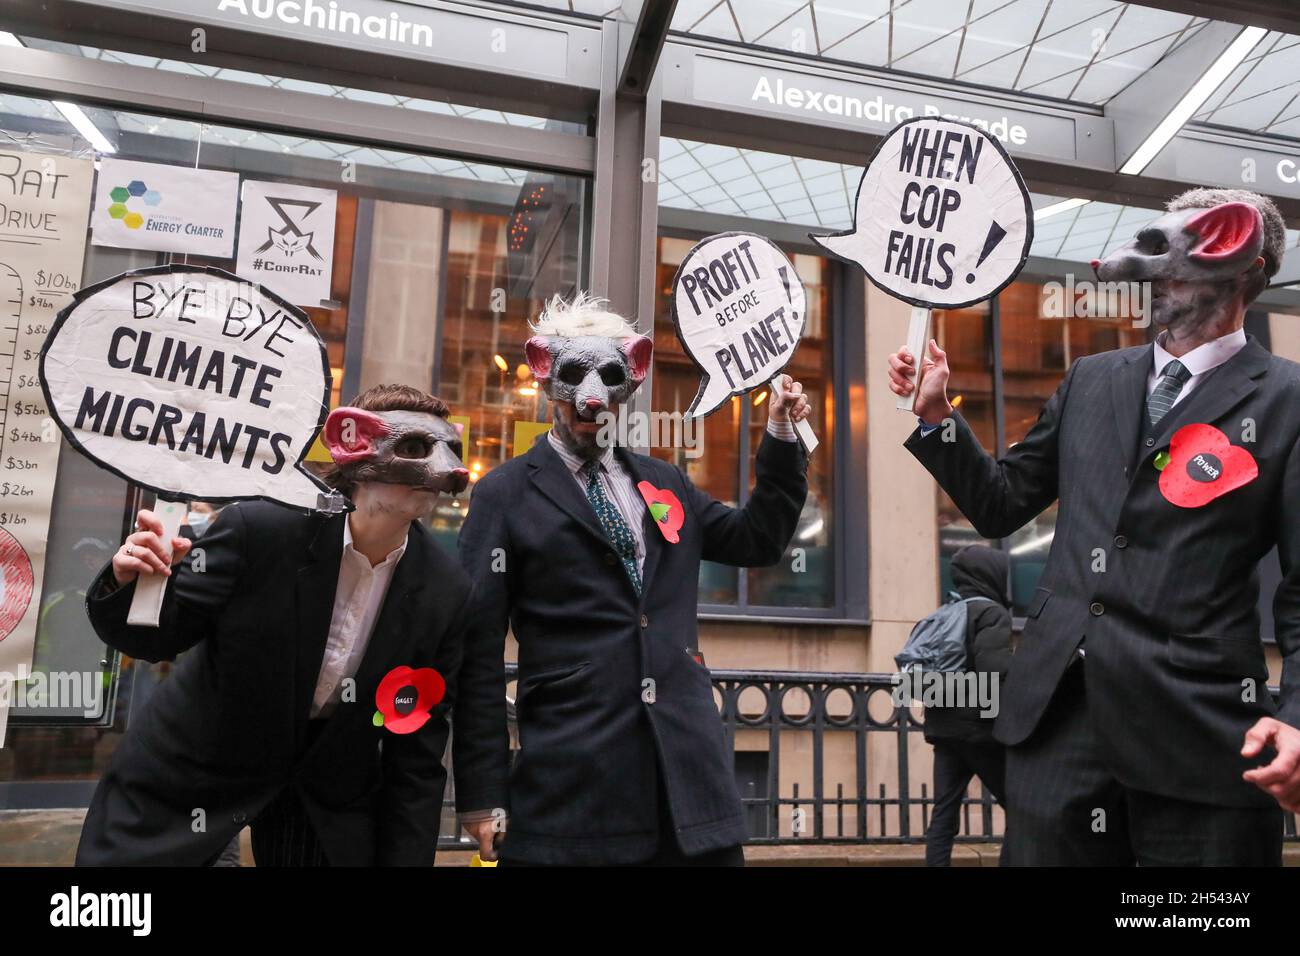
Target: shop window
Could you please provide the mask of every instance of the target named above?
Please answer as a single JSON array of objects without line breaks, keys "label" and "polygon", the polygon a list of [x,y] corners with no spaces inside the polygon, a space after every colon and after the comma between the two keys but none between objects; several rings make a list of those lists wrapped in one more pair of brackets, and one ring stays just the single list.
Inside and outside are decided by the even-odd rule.
[{"label": "shop window", "polygon": [[[401,382],[442,393],[468,427],[465,456],[477,476],[528,447],[543,416],[534,385],[520,369],[528,319],[538,314],[545,296],[573,291],[578,278],[584,180],[276,132],[215,125],[87,105],[76,107],[121,159],[237,172],[244,179],[313,186],[336,192],[335,228],[329,298],[303,305],[325,343],[333,382],[330,404],[336,407],[373,383]],[[33,670],[91,672],[107,691],[94,712],[14,706],[0,761],[0,806],[11,797],[26,806],[84,803],[126,728],[174,665],[151,665],[112,653],[96,636],[84,613],[85,589],[126,533],[135,510],[152,499],[63,446],[54,484]],[[47,100],[0,93],[0,134],[9,148],[99,159],[91,143]],[[237,261],[88,245],[80,280],[86,286],[129,270],[179,262],[238,271]],[[431,522],[435,534],[452,548],[465,508],[462,500],[443,499]],[[324,468],[326,457],[321,449],[308,466]]]},{"label": "shop window", "polygon": [[[795,534],[781,562],[769,568],[740,569],[702,562],[699,581],[701,610],[729,613],[779,614],[788,609],[811,609],[828,612],[838,606],[836,549],[839,545],[835,503],[835,399],[831,331],[834,325],[833,264],[820,256],[787,251],[807,290],[808,318],[799,348],[786,370],[803,384],[813,406],[812,419],[820,441],[809,467],[809,494]],[[754,482],[754,457],[766,429],[768,392],[765,388],[736,398],[701,421],[696,448],[652,448],[650,453],[679,465],[696,485],[719,500],[732,505],[742,505]],[[676,269],[695,241],[661,236],[658,247],[653,409],[659,412],[685,412],[699,387],[700,375],[678,342],[671,319],[671,285]]]}]

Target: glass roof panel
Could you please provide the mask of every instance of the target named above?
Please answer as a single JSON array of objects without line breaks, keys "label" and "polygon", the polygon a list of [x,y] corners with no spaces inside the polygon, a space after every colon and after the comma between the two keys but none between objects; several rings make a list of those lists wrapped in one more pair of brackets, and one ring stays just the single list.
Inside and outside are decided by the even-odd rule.
[{"label": "glass roof panel", "polygon": [[672,26],[678,32],[791,53],[901,71],[1101,105],[1113,97],[1194,34],[1205,19],[1111,0],[822,0],[684,0],[677,5]]}]

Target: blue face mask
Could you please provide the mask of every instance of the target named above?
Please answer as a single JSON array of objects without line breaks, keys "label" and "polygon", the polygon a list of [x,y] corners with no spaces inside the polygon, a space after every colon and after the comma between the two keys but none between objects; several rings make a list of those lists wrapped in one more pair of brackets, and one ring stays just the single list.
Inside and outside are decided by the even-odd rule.
[{"label": "blue face mask", "polygon": [[186,523],[191,529],[196,536],[203,534],[207,529],[211,521],[212,516],[208,513],[194,512],[189,512],[187,516]]}]

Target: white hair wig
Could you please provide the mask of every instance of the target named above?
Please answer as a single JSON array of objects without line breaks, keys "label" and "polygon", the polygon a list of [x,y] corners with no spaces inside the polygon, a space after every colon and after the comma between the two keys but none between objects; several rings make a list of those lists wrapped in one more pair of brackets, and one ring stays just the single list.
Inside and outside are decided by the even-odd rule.
[{"label": "white hair wig", "polygon": [[534,333],[542,336],[571,337],[594,336],[620,339],[640,335],[635,327],[623,317],[609,310],[607,300],[589,295],[584,291],[579,291],[570,302],[557,294],[548,301],[540,315],[530,326]]}]

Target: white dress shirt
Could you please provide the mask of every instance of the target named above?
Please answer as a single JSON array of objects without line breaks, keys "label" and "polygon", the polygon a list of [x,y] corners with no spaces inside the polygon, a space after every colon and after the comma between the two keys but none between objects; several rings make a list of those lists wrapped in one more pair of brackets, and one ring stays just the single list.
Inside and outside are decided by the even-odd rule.
[{"label": "white dress shirt", "polygon": [[328,638],[315,690],[310,716],[314,718],[329,716],[337,706],[343,681],[355,676],[366,650],[396,567],[406,549],[406,541],[373,568],[368,558],[353,547],[349,515],[343,524],[343,548]]},{"label": "white dress shirt", "polygon": [[1163,370],[1169,363],[1177,358],[1191,375],[1174,399],[1172,408],[1187,397],[1207,374],[1233,357],[1247,342],[1245,332],[1240,329],[1199,346],[1180,357],[1173,356],[1161,345],[1166,333],[1161,333],[1153,343],[1154,355],[1153,367],[1148,377],[1146,393],[1148,397],[1152,394]]}]

